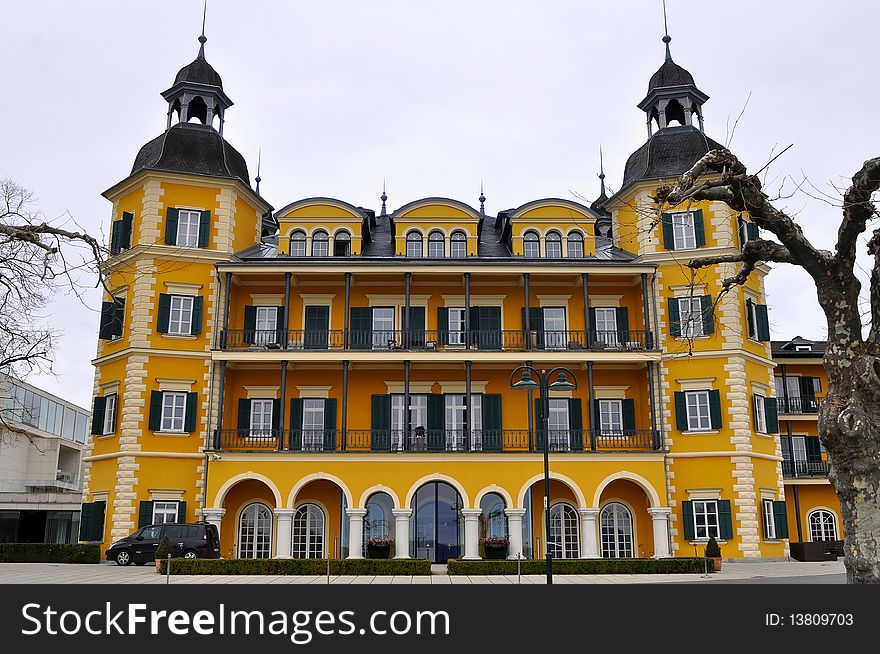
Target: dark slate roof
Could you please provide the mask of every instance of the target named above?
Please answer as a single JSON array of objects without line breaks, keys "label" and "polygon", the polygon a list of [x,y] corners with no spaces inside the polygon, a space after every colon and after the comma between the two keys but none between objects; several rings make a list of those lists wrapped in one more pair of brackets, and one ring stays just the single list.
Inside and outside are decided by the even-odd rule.
[{"label": "dark slate roof", "polygon": [[[824,356],[827,344],[827,341],[813,341],[798,336],[788,341],[777,340],[771,341],[771,351],[773,357],[810,358],[820,358]],[[810,346],[811,350],[807,351],[797,349],[798,346]]]},{"label": "dark slate roof", "polygon": [[504,225],[504,221],[497,221],[493,218],[482,216],[479,232],[478,251],[479,257],[500,257],[504,258],[511,257],[512,253],[509,248],[503,235]]},{"label": "dark slate roof", "polygon": [[174,85],[183,82],[188,82],[220,87],[222,90],[222,80],[220,76],[216,71],[202,56],[198,56],[193,62],[180,69],[175,78]]},{"label": "dark slate roof", "polygon": [[395,251],[390,215],[380,215],[376,217],[376,225],[370,229],[371,243],[362,243],[362,251],[360,255],[370,257],[394,257]]},{"label": "dark slate roof", "polygon": [[250,185],[247,165],[241,154],[236,150],[211,127],[193,123],[181,123],[173,126],[142,147],[136,157],[131,174],[143,169],[152,169],[218,177],[235,178],[241,179],[246,185]]},{"label": "dark slate roof", "polygon": [[648,93],[655,89],[664,87],[688,85],[695,85],[693,76],[685,69],[677,64],[671,59],[667,59],[659,69],[654,74],[650,79],[648,89]]},{"label": "dark slate roof", "polygon": [[654,133],[651,138],[628,158],[625,167],[622,189],[637,181],[644,180],[677,177],[688,170],[692,165],[710,150],[724,147],[693,126],[676,126],[665,128]]}]

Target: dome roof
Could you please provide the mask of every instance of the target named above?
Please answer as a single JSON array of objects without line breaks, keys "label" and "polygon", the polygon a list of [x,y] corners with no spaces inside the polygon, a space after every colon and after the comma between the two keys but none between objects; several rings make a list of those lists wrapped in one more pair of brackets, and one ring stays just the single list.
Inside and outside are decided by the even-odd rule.
[{"label": "dome roof", "polygon": [[677,64],[669,57],[663,64],[654,74],[649,81],[648,93],[657,88],[687,85],[695,85],[693,76],[685,69]]},{"label": "dome roof", "polygon": [[210,64],[206,60],[203,56],[199,55],[193,62],[180,69],[175,78],[174,85],[183,82],[188,82],[219,87],[222,89],[222,80],[220,76]]},{"label": "dome roof", "polygon": [[209,126],[192,123],[181,123],[171,127],[162,134],[144,145],[137,154],[131,173],[133,174],[143,169],[151,169],[217,177],[239,179],[249,186],[250,182],[246,162],[240,153],[234,148],[215,130]]},{"label": "dome roof", "polygon": [[622,189],[632,183],[641,180],[677,177],[686,171],[708,151],[725,147],[692,126],[677,126],[663,129],[653,134],[651,138],[628,158],[625,167]]}]

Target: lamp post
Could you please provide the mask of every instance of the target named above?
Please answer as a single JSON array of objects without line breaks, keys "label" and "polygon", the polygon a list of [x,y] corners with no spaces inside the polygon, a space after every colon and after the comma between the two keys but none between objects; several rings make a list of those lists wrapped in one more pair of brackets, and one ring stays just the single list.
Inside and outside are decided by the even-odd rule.
[{"label": "lamp post", "polygon": [[[550,546],[554,544],[550,540],[550,488],[549,465],[549,390],[568,391],[577,389],[577,381],[573,372],[566,367],[556,367],[548,371],[543,370],[539,371],[532,366],[522,365],[513,370],[510,377],[510,388],[520,390],[539,390],[539,398],[542,409],[541,424],[539,428],[543,434],[544,493],[546,567],[547,584],[552,586],[552,557]],[[513,381],[517,373],[522,373],[518,381]],[[558,375],[556,381],[549,381],[554,374]],[[570,382],[567,375],[572,377]]]}]

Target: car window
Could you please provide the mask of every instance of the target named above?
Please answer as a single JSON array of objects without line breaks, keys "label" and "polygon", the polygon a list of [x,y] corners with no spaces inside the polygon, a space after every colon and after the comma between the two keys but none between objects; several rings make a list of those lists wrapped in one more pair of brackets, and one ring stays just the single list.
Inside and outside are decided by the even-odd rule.
[{"label": "car window", "polygon": [[182,539],[186,537],[187,529],[187,525],[165,525],[165,536],[171,540],[178,539]]},{"label": "car window", "polygon": [[189,540],[195,540],[200,538],[201,536],[202,527],[195,525],[190,525],[186,527],[186,538]]},{"label": "car window", "polygon": [[151,540],[155,539],[159,539],[161,537],[162,529],[161,525],[145,527],[140,535],[145,539]]}]

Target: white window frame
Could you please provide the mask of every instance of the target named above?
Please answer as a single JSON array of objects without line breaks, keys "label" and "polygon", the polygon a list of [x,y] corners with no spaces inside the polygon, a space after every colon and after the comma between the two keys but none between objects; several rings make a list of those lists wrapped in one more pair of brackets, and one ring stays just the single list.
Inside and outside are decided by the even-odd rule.
[{"label": "white window frame", "polygon": [[[562,306],[555,306],[553,307],[542,307],[544,348],[548,350],[565,350],[567,346],[567,314],[566,307]],[[553,329],[548,329],[548,323],[552,323],[555,325]]]},{"label": "white window frame", "polygon": [[161,431],[165,433],[185,433],[184,429],[186,422],[186,406],[187,392],[165,391],[162,396]]},{"label": "white window frame", "polygon": [[[678,298],[680,334],[682,338],[697,338],[705,335],[704,330],[702,307],[702,297],[684,297]],[[696,305],[697,309],[693,309]]]},{"label": "white window frame", "polygon": [[[579,232],[570,232],[567,237],[567,250],[566,254],[568,258],[573,258],[580,259],[584,257],[585,248],[583,234]],[[580,253],[572,253],[572,247],[580,247]]]},{"label": "white window frame", "polygon": [[293,521],[292,554],[294,558],[307,559],[323,558],[326,546],[326,521],[324,511],[318,505],[311,503],[306,503],[297,508]]},{"label": "white window frame", "polygon": [[105,395],[104,418],[102,428],[102,435],[109,435],[115,433],[116,406],[118,397],[116,393]]},{"label": "white window frame", "polygon": [[200,211],[182,209],[178,211],[178,224],[176,240],[176,246],[181,247],[198,247],[201,216]]},{"label": "white window frame", "polygon": [[[839,540],[837,529],[837,521],[834,513],[826,509],[816,509],[809,512],[807,519],[809,524],[810,538],[810,542],[826,542]],[[825,536],[832,536],[830,539]],[[818,521],[813,519],[818,517]],[[819,536],[818,540],[815,536]]]},{"label": "white window frame", "polygon": [[[312,257],[327,257],[330,255],[329,244],[329,234],[322,230],[314,233],[312,237]],[[317,251],[316,245],[321,244],[320,246],[323,251],[322,253]]]},{"label": "white window frame", "polygon": [[632,514],[628,507],[621,502],[613,501],[605,505],[600,512],[600,535],[601,553],[604,558],[634,558],[634,522]]},{"label": "white window frame", "polygon": [[[541,254],[540,241],[540,236],[533,231],[527,231],[523,237],[523,256],[526,258],[540,258]],[[529,253],[529,245],[533,245],[535,252],[532,254]],[[535,238],[528,238],[533,237]]]},{"label": "white window frame", "polygon": [[[308,252],[307,243],[307,237],[304,231],[300,230],[295,230],[290,237],[290,256],[297,257],[306,257]],[[302,250],[298,252],[294,252],[294,243],[297,247],[297,250]],[[302,238],[297,238],[298,235]]]},{"label": "white window frame", "polygon": [[158,524],[175,523],[178,521],[179,507],[179,502],[175,501],[153,501],[152,524]]},{"label": "white window frame", "polygon": [[272,510],[266,505],[260,502],[255,502],[246,506],[239,515],[238,526],[238,558],[249,559],[266,559],[271,558],[271,554],[273,535],[273,527]]},{"label": "white window frame", "polygon": [[754,396],[754,404],[756,428],[757,432],[763,434],[768,434],[765,407],[765,396],[756,393]]},{"label": "white window frame", "polygon": [[[562,237],[558,232],[552,231],[545,235],[545,256],[548,258],[563,258]],[[553,243],[553,248],[558,247],[558,254],[551,254],[550,249],[550,244]]]},{"label": "white window frame", "polygon": [[550,440],[549,444],[552,451],[568,451],[570,448],[570,433],[571,427],[570,404],[568,398],[549,398],[548,431],[550,432],[546,435]]},{"label": "white window frame", "polygon": [[[598,399],[599,407],[599,416],[600,436],[606,432],[610,432],[607,436],[612,436],[622,434],[624,429],[623,424],[622,399]],[[619,423],[619,427],[614,425]]]},{"label": "white window frame", "polygon": [[754,300],[746,301],[748,336],[752,341],[758,342],[758,332],[756,308],[757,304]]},{"label": "white window frame", "polygon": [[467,258],[467,236],[464,232],[456,231],[452,235],[450,239],[450,258]]},{"label": "white window frame", "polygon": [[[395,307],[382,306],[380,307],[372,307],[371,314],[372,349],[384,350],[389,349],[389,341],[396,341],[396,333],[395,329],[396,311]],[[382,323],[390,326],[381,327],[377,327],[377,314],[380,312],[390,312],[390,320],[387,316],[382,319]]]},{"label": "white window frame", "polygon": [[[446,440],[446,451],[463,451],[466,440],[465,418],[466,406],[466,394],[445,394],[444,401]],[[472,392],[471,399],[471,451],[482,451],[482,394]]]},{"label": "white window frame", "polygon": [[617,322],[617,309],[613,307],[597,307],[594,309],[595,315],[596,339],[602,342],[607,346],[611,347],[615,347],[619,345]]},{"label": "white window frame", "polygon": [[772,499],[762,499],[762,505],[764,521],[764,534],[765,540],[777,540],[774,507],[774,503]]},{"label": "white window frame", "polygon": [[[391,394],[391,449],[395,451],[401,451],[405,449],[407,444],[404,432],[404,394]],[[409,393],[409,429],[410,435],[414,434],[417,427],[424,427],[427,432],[427,394],[417,393]]]},{"label": "white window frame", "polygon": [[323,451],[324,447],[324,440],[326,403],[324,399],[320,398],[303,398],[302,406],[301,445],[303,451]]},{"label": "white window frame", "polygon": [[[689,391],[685,392],[685,396],[688,426],[688,431],[692,432],[711,431],[711,407],[709,393],[708,389],[700,391]],[[701,409],[705,406],[705,416],[703,415]],[[701,400],[705,397],[705,405]]]},{"label": "white window frame", "polygon": [[278,306],[255,306],[255,328],[254,341],[259,345],[273,344],[277,342],[277,332]]},{"label": "white window frame", "polygon": [[696,249],[696,241],[696,236],[694,222],[694,216],[692,212],[671,213],[672,228],[673,232],[673,242],[674,250]]},{"label": "white window frame", "polygon": [[[428,234],[428,258],[445,258],[446,255],[445,238],[442,232],[433,231]],[[439,255],[435,252],[439,245]],[[441,238],[437,238],[438,235]]]},{"label": "white window frame", "polygon": [[550,532],[547,536],[548,543],[544,544],[557,558],[580,558],[580,522],[577,511],[574,507],[565,502],[557,502],[550,507]]},{"label": "white window frame", "polygon": [[[720,541],[720,519],[717,500],[692,500],[695,540],[706,541],[713,536]],[[700,535],[701,529],[705,535]],[[714,525],[711,523],[714,518]]]},{"label": "white window frame", "polygon": [[175,295],[170,295],[170,304],[168,328],[167,333],[171,335],[186,336],[192,335],[192,318],[195,296]]},{"label": "white window frame", "polygon": [[[413,231],[408,233],[405,238],[406,248],[406,256],[413,258],[420,258],[424,257],[424,249],[423,236],[421,233]],[[418,246],[418,253],[411,253],[410,247]]]},{"label": "white window frame", "polygon": [[255,438],[271,436],[273,413],[273,399],[251,399],[250,408],[250,414],[249,435]]},{"label": "white window frame", "polygon": [[448,345],[455,346],[465,346],[465,307],[448,307]]}]

